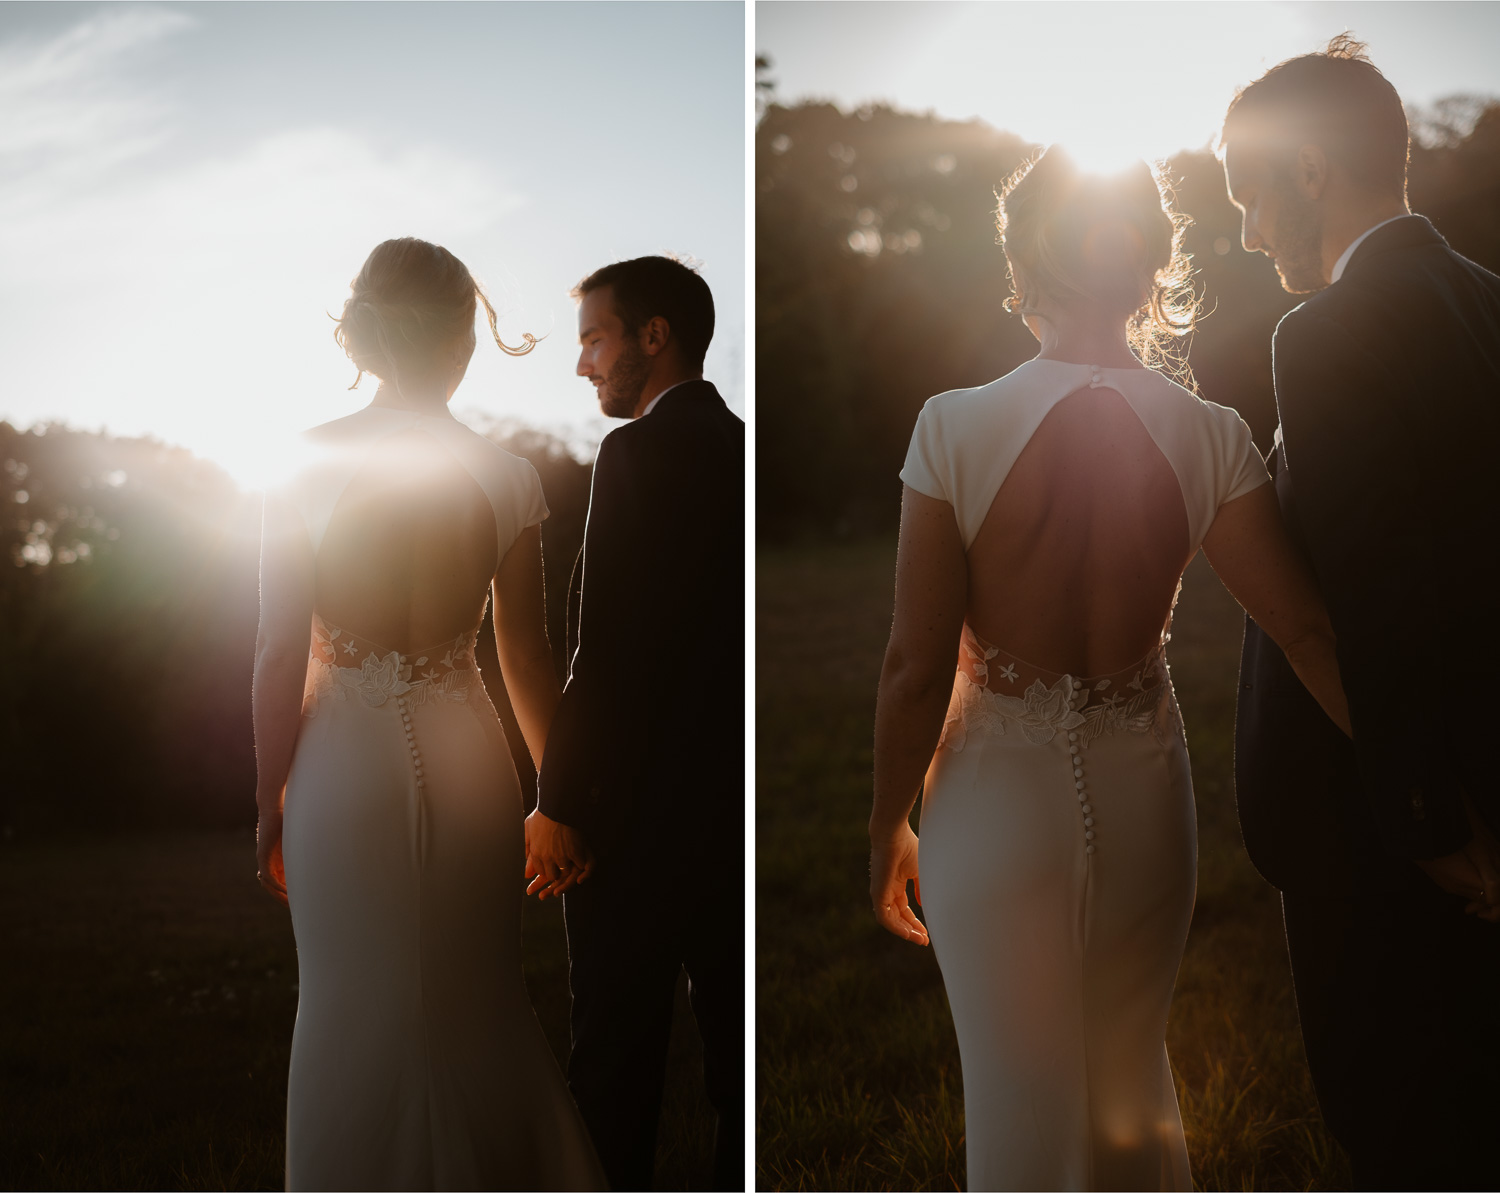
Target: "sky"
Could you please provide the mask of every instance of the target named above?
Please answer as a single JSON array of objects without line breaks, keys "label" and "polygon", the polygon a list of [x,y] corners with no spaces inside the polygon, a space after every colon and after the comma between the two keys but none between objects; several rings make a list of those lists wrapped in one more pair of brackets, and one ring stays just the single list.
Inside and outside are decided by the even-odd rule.
[{"label": "sky", "polygon": [[771,57],[776,100],[786,103],[817,97],[851,109],[873,101],[959,120],[975,117],[1038,142],[1067,141],[1081,157],[1105,167],[1129,156],[1159,157],[1210,143],[1234,90],[1284,58],[1314,50],[1346,28],[1368,43],[1372,58],[1411,106],[1458,93],[1500,94],[1500,3],[1391,2],[1007,3],[840,3],[761,0],[756,9],[755,50]]},{"label": "sky", "polygon": [[355,371],[332,338],[333,321],[364,258],[379,240],[410,234],[445,245],[470,267],[502,311],[501,330],[512,345],[527,330],[547,338],[526,358],[503,357],[481,323],[479,349],[451,406],[462,418],[514,420],[557,432],[584,448],[608,431],[591,385],[576,376],[576,310],[567,290],[596,266],[661,251],[692,255],[715,294],[718,325],[705,370],[737,412],[745,413],[745,17],[741,4],[694,3],[0,4],[0,417],[22,427],[44,421],[158,437],[216,460],[246,485],[274,477],[277,448],[299,429],[357,410],[374,394],[374,378],[348,393]]}]

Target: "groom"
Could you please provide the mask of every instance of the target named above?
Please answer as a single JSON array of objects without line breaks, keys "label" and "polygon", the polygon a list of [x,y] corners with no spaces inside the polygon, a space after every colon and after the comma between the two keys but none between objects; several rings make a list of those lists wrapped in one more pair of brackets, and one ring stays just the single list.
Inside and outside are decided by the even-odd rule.
[{"label": "groom", "polygon": [[[604,415],[632,420],[606,436],[596,458],[584,546],[569,592],[570,675],[549,735],[528,839],[535,889],[563,890],[570,959],[572,1049],[568,1081],[614,1190],[650,1189],[678,972],[687,972],[692,1010],[703,1043],[706,1092],[718,1115],[713,1171],[716,1189],[744,1188],[744,466],[745,428],[701,372],[715,322],[711,290],[695,271],[672,257],[652,256],[605,265],[577,285],[581,351],[577,372],[595,386]],[[598,865],[578,884],[592,847]]]},{"label": "groom", "polygon": [[1493,460],[1500,437],[1500,278],[1453,252],[1427,219],[1410,213],[1406,199],[1408,131],[1400,97],[1347,34],[1323,51],[1282,62],[1239,93],[1225,117],[1220,144],[1230,197],[1243,214],[1243,246],[1270,256],[1287,291],[1313,295],[1283,318],[1273,339],[1273,373],[1280,420],[1273,460],[1277,495],[1290,533],[1310,560],[1328,605],[1354,730],[1352,743],[1324,716],[1269,638],[1251,622],[1245,636],[1237,730],[1237,795],[1245,844],[1260,873],[1280,889],[1303,1038],[1323,1117],[1352,1159],[1354,1187],[1366,1190],[1500,1187],[1500,1153],[1493,1136],[1500,1110],[1500,791],[1489,750],[1491,685],[1499,671],[1500,596],[1493,579],[1500,515]]}]

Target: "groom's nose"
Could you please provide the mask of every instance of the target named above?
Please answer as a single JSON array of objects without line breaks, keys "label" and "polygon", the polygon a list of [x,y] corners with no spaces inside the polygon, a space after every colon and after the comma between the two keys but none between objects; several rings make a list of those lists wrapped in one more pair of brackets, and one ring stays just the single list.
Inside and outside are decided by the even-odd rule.
[{"label": "groom's nose", "polygon": [[1250,252],[1256,251],[1262,248],[1264,243],[1257,226],[1246,216],[1242,224],[1242,244],[1245,251]]}]

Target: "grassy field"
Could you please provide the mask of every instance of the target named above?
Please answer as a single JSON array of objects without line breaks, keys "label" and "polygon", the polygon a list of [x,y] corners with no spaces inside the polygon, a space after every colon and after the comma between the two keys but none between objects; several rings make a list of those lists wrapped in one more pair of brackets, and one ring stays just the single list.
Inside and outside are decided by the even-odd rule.
[{"label": "grassy field", "polygon": [[[289,916],[255,885],[252,837],[220,833],[64,842],[8,843],[0,847],[0,915],[5,944],[0,986],[0,1187],[58,1189],[282,1189],[286,1070],[297,997],[297,963]],[[713,1115],[701,1090],[701,1053],[686,1001],[680,989],[658,1155],[658,1189],[703,1188],[708,1179]],[[525,971],[538,1016],[560,1060],[567,1050],[566,946],[559,903],[527,901]]]},{"label": "grassy field", "polygon": [[[769,1189],[963,1189],[964,1135],[959,1057],[940,977],[932,952],[903,944],[877,927],[867,903],[867,838],[875,687],[891,614],[894,543],[761,552],[757,573],[757,1185]],[[1252,869],[1238,839],[1232,795],[1233,711],[1242,617],[1200,556],[1188,570],[1169,652],[1192,757],[1200,830],[1199,884],[1194,922],[1177,984],[1168,1037],[1196,1184],[1203,1189],[1347,1189],[1347,1162],[1321,1123],[1303,1057],[1276,893]]]}]

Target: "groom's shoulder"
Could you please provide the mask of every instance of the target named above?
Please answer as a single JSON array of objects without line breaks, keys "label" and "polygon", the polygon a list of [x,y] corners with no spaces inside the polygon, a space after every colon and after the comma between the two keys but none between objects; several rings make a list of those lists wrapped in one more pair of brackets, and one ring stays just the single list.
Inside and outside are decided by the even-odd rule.
[{"label": "groom's shoulder", "polygon": [[1318,349],[1335,329],[1357,343],[1372,344],[1399,326],[1402,309],[1399,299],[1399,289],[1388,292],[1382,287],[1341,281],[1311,296],[1288,312],[1278,321],[1273,337],[1273,352],[1284,353]]},{"label": "groom's shoulder", "polygon": [[601,471],[606,473],[623,468],[629,469],[639,466],[649,467],[651,460],[662,453],[664,446],[661,424],[649,425],[652,416],[643,416],[616,426],[601,438],[593,466],[597,477]]},{"label": "groom's shoulder", "polygon": [[745,424],[710,385],[693,396],[697,400],[664,402],[656,409],[613,428],[601,441],[599,455],[639,458],[651,457],[660,453],[676,453],[684,443],[717,438],[725,433],[743,443]]}]

